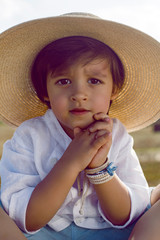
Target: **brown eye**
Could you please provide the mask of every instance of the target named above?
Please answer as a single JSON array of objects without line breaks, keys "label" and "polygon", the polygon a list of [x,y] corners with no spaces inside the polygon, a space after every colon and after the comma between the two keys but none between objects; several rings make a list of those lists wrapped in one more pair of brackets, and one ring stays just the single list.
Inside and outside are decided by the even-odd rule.
[{"label": "brown eye", "polygon": [[93,78],[91,80],[90,78],[88,82],[94,85],[96,85],[102,83],[100,80]]},{"label": "brown eye", "polygon": [[72,82],[68,79],[61,79],[57,81],[56,84],[61,85],[67,85],[71,83]]}]

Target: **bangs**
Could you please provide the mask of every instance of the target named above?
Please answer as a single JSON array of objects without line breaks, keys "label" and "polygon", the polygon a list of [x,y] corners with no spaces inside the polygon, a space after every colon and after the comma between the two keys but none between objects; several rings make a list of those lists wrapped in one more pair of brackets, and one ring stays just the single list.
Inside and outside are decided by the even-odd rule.
[{"label": "bangs", "polygon": [[123,85],[124,77],[124,71],[122,63],[117,55],[110,47],[103,43],[98,40],[92,38],[81,36],[74,36],[70,37],[66,37],[55,41],[50,43],[41,50],[35,59],[32,66],[31,75],[32,82],[36,92],[39,98],[45,103],[44,97],[48,97],[47,90],[47,78],[48,74],[56,75],[60,73],[65,72],[69,68],[75,64],[81,64],[85,65],[93,60],[98,58],[107,60],[110,67],[110,71],[111,71],[114,84],[119,88]]}]

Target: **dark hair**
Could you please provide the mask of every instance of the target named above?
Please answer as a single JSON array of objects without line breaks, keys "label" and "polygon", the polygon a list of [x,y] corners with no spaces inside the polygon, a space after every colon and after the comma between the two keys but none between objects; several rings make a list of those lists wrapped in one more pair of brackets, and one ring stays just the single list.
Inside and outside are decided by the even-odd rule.
[{"label": "dark hair", "polygon": [[69,37],[62,38],[52,42],[46,46],[39,52],[34,61],[32,66],[31,73],[31,77],[32,83],[40,100],[46,103],[50,108],[50,104],[43,99],[48,96],[47,91],[47,76],[49,72],[53,73],[53,74],[65,69],[69,67],[77,61],[83,62],[85,64],[89,63],[92,60],[98,58],[107,59],[110,66],[110,70],[112,75],[113,81],[113,86],[117,89],[121,89],[124,81],[124,69],[122,64],[119,58],[115,52],[111,48],[105,44],[95,39],[87,37],[79,36],[75,36]]}]

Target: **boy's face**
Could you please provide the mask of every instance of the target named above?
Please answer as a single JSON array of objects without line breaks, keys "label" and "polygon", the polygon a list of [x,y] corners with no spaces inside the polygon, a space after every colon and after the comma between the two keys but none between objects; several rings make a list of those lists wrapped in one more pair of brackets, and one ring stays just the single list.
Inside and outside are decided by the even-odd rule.
[{"label": "boy's face", "polygon": [[75,127],[79,127],[82,129],[86,128],[89,125],[94,121],[93,116],[96,113],[101,113],[99,112],[107,113],[110,105],[110,101],[116,98],[116,93],[113,93],[113,81],[108,62],[105,60],[100,58],[91,61],[85,65],[82,63],[76,63],[66,70],[53,75],[54,74],[49,74],[47,78],[47,84],[48,98],[45,99],[49,100],[53,112],[63,128],[68,135],[73,138],[73,130]]}]

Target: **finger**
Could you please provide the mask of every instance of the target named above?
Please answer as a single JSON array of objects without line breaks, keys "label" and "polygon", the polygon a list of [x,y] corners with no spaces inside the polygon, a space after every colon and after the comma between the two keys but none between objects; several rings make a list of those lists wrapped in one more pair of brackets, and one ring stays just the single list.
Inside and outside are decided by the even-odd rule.
[{"label": "finger", "polygon": [[74,131],[74,137],[78,135],[81,131],[82,130],[78,127],[75,127],[73,131]]},{"label": "finger", "polygon": [[96,132],[95,137],[96,138],[100,137],[107,134],[109,136],[113,135],[111,134],[113,133],[107,130],[100,130]]},{"label": "finger", "polygon": [[113,125],[112,120],[113,119],[108,119],[110,120],[105,121],[107,120],[101,121],[97,121],[92,124],[90,125],[92,126],[89,126],[88,130],[92,133],[96,131],[103,130],[108,130],[106,131],[111,132],[112,130]]},{"label": "finger", "polygon": [[82,129],[78,127],[75,127],[73,131],[74,133],[74,137],[80,137],[81,139],[81,137],[85,139],[86,138],[90,137],[91,140],[95,138],[94,137],[93,133],[90,132],[89,129]]},{"label": "finger", "polygon": [[110,117],[106,114],[107,113],[102,112],[94,114],[93,118],[96,120],[100,120],[107,119]]},{"label": "finger", "polygon": [[105,133],[101,136],[97,137],[95,136],[93,141],[92,142],[93,146],[98,149],[99,149],[108,142],[112,139],[110,135],[107,133]]}]

